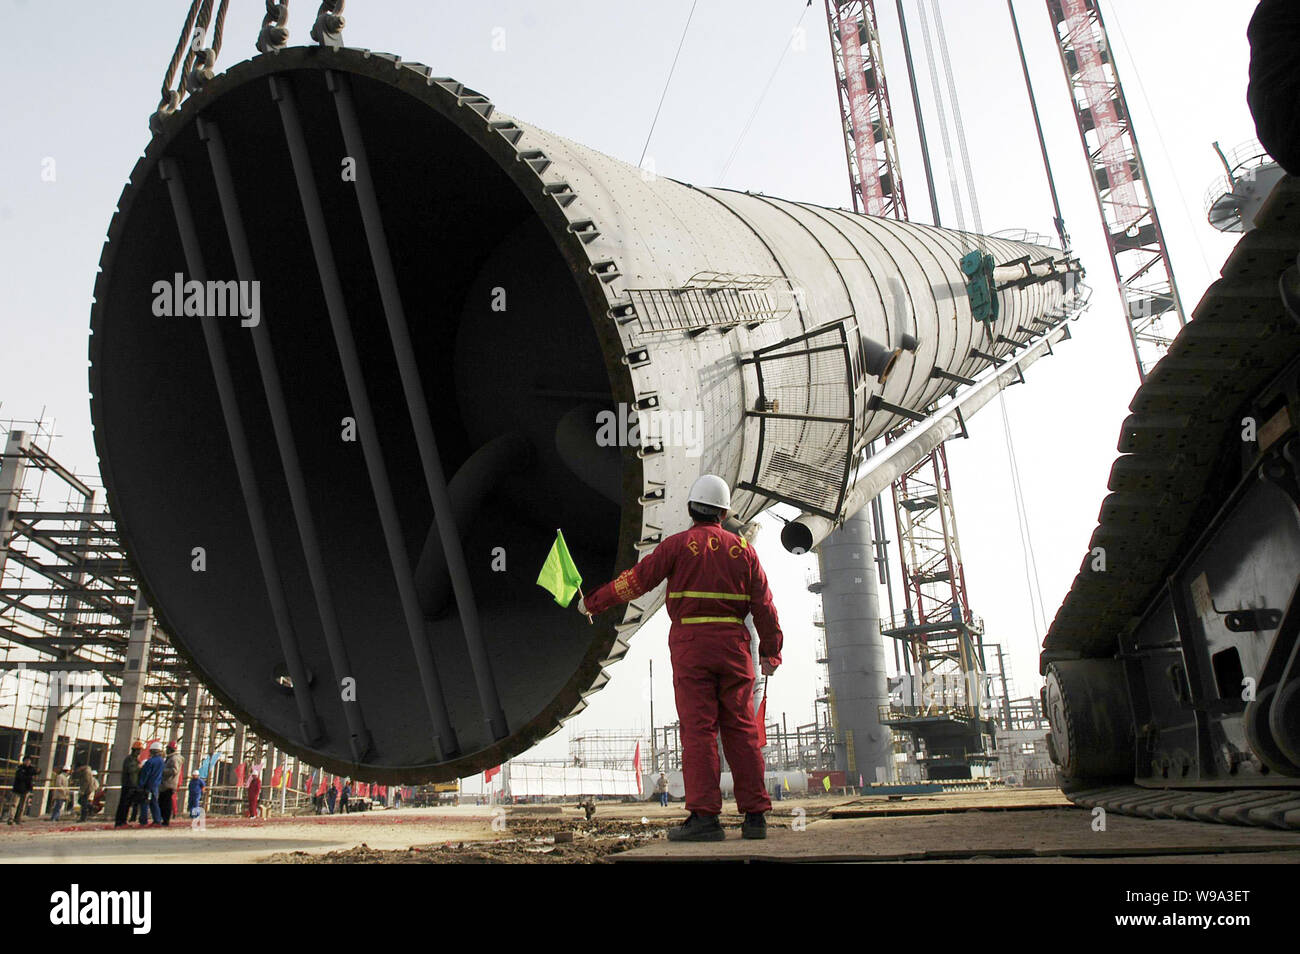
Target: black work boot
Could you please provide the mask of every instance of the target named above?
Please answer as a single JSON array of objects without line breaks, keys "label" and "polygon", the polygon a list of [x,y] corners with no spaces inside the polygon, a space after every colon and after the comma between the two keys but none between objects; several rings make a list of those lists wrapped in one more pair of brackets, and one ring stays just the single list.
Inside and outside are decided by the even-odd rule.
[{"label": "black work boot", "polygon": [[746,814],[742,827],[742,837],[746,839],[765,839],[767,835],[767,824],[765,812],[752,812]]},{"label": "black work boot", "polygon": [[668,830],[668,839],[674,841],[725,841],[725,833],[720,824],[716,815],[703,815],[692,811],[684,825]]}]

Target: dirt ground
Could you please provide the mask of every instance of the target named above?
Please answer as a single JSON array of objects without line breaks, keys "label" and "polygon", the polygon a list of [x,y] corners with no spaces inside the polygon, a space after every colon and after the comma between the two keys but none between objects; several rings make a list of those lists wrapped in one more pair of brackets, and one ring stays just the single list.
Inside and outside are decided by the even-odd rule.
[{"label": "dirt ground", "polygon": [[[82,824],[29,819],[19,826],[0,825],[0,863],[320,863],[385,862],[408,863],[577,862],[600,861],[635,846],[666,839],[665,829],[681,822],[686,815],[679,802],[666,809],[648,804],[601,803],[591,824],[578,806],[524,806],[504,809],[472,805],[367,812],[347,815],[273,817],[266,820],[214,817],[200,830],[192,828],[184,817],[168,828],[115,827],[101,819]],[[723,815],[723,823],[739,828],[740,815]],[[837,800],[813,799],[819,812]]]},{"label": "dirt ground", "polygon": [[[570,807],[537,815],[509,813],[505,831],[481,833],[473,840],[412,845],[402,849],[382,849],[363,844],[348,849],[318,853],[305,851],[281,852],[261,860],[268,863],[311,864],[378,863],[433,864],[478,863],[606,863],[622,852],[662,842],[667,847],[666,830],[683,821],[683,811],[639,806],[601,806],[595,818],[588,822],[580,810]],[[721,820],[725,828],[739,830],[743,818],[739,814],[724,813]],[[768,822],[772,828],[789,827],[790,818],[774,817]],[[819,813],[830,806],[825,802],[815,809]]]},{"label": "dirt ground", "polygon": [[577,805],[498,808],[465,805],[329,816],[274,817],[265,821],[216,817],[198,831],[182,819],[177,827],[163,829],[113,828],[111,823],[57,824],[41,821],[0,827],[0,863],[230,863],[319,864],[378,863],[423,864],[705,862],[878,862],[1147,863],[1161,861],[1240,863],[1300,863],[1300,833],[1202,823],[1109,817],[1104,831],[1095,830],[1092,813],[1073,807],[1055,790],[993,790],[895,798],[801,798],[775,803],[767,841],[741,840],[739,814],[723,813],[727,838],[723,843],[683,844],[667,842],[665,831],[685,818],[682,805],[601,803],[591,823]]},{"label": "dirt ground", "polygon": [[314,853],[306,851],[280,852],[263,859],[267,864],[340,864],[363,863],[436,864],[483,863],[590,863],[606,861],[610,856],[664,837],[664,831],[676,821],[659,819],[647,825],[639,821],[561,820],[526,819],[511,822],[507,831],[495,838],[483,837],[472,840],[413,845],[403,849],[378,849],[365,844],[342,850]]}]

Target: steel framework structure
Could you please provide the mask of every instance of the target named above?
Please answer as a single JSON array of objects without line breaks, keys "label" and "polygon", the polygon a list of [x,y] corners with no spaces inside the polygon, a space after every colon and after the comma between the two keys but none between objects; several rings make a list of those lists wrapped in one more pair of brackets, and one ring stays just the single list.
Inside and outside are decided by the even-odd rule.
[{"label": "steel framework structure", "polygon": [[909,568],[904,580],[908,608],[914,612],[914,622],[921,624],[958,618],[968,622],[972,616],[961,595],[965,592],[964,570],[955,529],[955,519],[944,445],[940,445],[934,454],[894,483],[892,491],[900,526],[899,548],[902,565]]},{"label": "steel framework structure", "polygon": [[[179,739],[188,765],[243,731],[190,674],[163,632],[155,628],[123,549],[112,513],[104,506],[102,491],[55,460],[48,451],[50,433],[39,423],[32,429],[6,428],[0,467],[0,686],[0,764],[15,761],[26,753],[38,756],[38,796],[31,809],[41,812],[53,773],[84,762],[101,773],[101,784],[116,785],[115,765],[126,752],[111,753],[123,739]],[[138,638],[146,626],[152,638]]]},{"label": "steel framework structure", "polygon": [[1162,356],[1186,319],[1125,96],[1097,0],[1046,0],[1068,85],[1081,140],[1092,171],[1093,184],[1107,235],[1107,242],[1141,381]]},{"label": "steel framework structure", "polygon": [[932,703],[933,691],[925,688],[958,678],[963,686],[973,686],[975,691],[968,704],[978,707],[980,686],[968,680],[968,674],[983,671],[983,621],[972,613],[966,598],[966,585],[958,538],[945,447],[941,443],[936,451],[894,483],[891,489],[898,522],[900,562],[904,568],[905,614],[886,623],[885,635],[905,641],[918,684],[912,700],[924,707]]}]

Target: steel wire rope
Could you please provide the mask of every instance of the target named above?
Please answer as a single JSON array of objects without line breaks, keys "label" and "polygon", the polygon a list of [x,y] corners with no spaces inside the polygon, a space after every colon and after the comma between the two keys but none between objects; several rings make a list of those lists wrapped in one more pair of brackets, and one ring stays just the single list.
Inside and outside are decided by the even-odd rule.
[{"label": "steel wire rope", "polygon": [[[1005,397],[1005,389],[1000,388],[998,394],[1012,485],[1012,492],[1020,538],[1027,590],[1031,606],[1031,620],[1037,640],[1041,638],[1040,618],[1046,628],[1045,612],[1032,535]],[[983,254],[986,250],[983,234],[982,218],[975,192],[974,177],[946,37],[941,6],[932,0],[938,42],[947,80],[947,90],[972,213],[974,233],[971,237]],[[918,0],[923,35],[941,128],[959,226],[965,232],[965,219],[960,198],[960,188],[952,163],[951,145],[933,51],[933,42],[925,12],[924,0]]]},{"label": "steel wire rope", "polygon": [[[1149,114],[1151,125],[1174,182],[1179,185],[1177,168],[1173,162],[1155,112],[1149,99],[1138,67],[1138,63],[1127,38],[1115,4],[1111,3],[1111,18],[1116,27],[1127,57],[1140,94]],[[1211,265],[1200,235],[1200,229],[1188,210],[1186,201],[1178,201],[1178,205],[1187,221],[1198,251],[1207,272],[1212,278],[1217,276],[1217,270]],[[1155,207],[1155,200],[1148,181],[1146,187],[1151,204]],[[1179,198],[1183,197],[1181,187]]]},{"label": "steel wire rope", "polygon": [[638,161],[637,166],[641,167],[646,155],[674,74],[698,1],[694,0],[685,24],[657,106]]},{"label": "steel wire rope", "polygon": [[1071,245],[1070,236],[1066,228],[1057,188],[1047,148],[1036,97],[1032,84],[1029,69],[1013,0],[1007,0],[1007,4],[1027,93],[1041,154],[1046,178],[1053,205],[1055,216],[1054,222],[1063,251],[1069,253]]},{"label": "steel wire rope", "polygon": [[158,111],[161,112],[169,108],[174,109],[179,103],[179,94],[171,88],[178,68],[186,57],[192,31],[201,6],[206,0],[192,0],[191,4],[174,52],[165,71]]},{"label": "steel wire rope", "polygon": [[[718,185],[722,186],[733,162],[738,154],[741,145],[760,109],[772,84],[776,77],[792,45],[792,39],[787,39],[775,66],[761,92],[717,179]],[[791,31],[791,35],[798,31],[813,0],[808,1]]]}]

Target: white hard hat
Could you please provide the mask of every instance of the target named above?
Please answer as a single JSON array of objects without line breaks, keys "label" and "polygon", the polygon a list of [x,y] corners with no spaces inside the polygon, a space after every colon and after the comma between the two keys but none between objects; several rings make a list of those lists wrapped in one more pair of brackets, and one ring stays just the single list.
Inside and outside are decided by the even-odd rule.
[{"label": "white hard hat", "polygon": [[715,475],[705,474],[696,479],[689,492],[688,501],[727,510],[731,508],[731,501],[730,490],[725,480]]},{"label": "white hard hat", "polygon": [[162,751],[163,747],[160,742],[155,741],[149,745],[149,751]]}]

